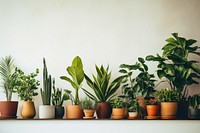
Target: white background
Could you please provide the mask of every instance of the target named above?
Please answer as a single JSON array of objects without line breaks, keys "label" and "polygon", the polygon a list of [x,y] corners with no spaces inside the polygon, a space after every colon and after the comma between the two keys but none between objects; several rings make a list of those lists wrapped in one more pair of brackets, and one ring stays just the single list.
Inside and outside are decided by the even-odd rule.
[{"label": "white background", "polygon": [[[110,65],[110,70],[112,70],[112,79],[118,76],[119,65],[123,63],[136,63],[138,56],[145,57],[150,54],[161,53],[161,48],[165,43],[165,39],[169,38],[173,32],[178,32],[181,36],[198,40],[197,46],[200,46],[200,0],[0,0],[0,58],[11,54],[15,59],[16,64],[27,73],[33,72],[36,68],[40,68],[40,73],[37,79],[42,80],[42,57],[46,58],[49,73],[56,78],[57,87],[65,88],[74,90],[67,82],[60,80],[59,76],[67,74],[65,70],[67,66],[71,64],[72,59],[77,55],[81,56],[84,66],[85,73],[91,76],[95,71],[94,65]],[[156,63],[148,62],[151,74],[156,72]],[[40,95],[35,98],[36,109],[41,102],[41,98]],[[193,90],[191,94],[198,92],[199,84],[191,87]],[[0,100],[5,100],[5,95],[0,91]],[[86,95],[80,90],[80,94],[82,98]],[[83,88],[89,89],[84,81]],[[196,59],[200,61],[197,57],[191,56],[191,59]],[[14,94],[13,100],[19,99]]]}]

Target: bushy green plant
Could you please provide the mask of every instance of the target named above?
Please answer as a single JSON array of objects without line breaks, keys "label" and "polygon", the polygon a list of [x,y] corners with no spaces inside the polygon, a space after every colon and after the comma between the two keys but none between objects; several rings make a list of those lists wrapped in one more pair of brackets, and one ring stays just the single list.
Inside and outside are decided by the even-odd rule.
[{"label": "bushy green plant", "polygon": [[69,96],[73,104],[78,105],[80,104],[79,95],[78,91],[79,91],[80,88],[82,88],[82,83],[84,79],[84,73],[82,61],[80,57],[78,56],[76,56],[73,60],[71,66],[67,67],[67,69],[66,69],[68,73],[71,77],[71,80],[70,78],[66,76],[62,76],[60,77],[61,79],[66,81],[70,83],[74,89],[75,91],[75,96],[74,98],[71,94],[71,91],[69,90],[65,90],[65,91]]},{"label": "bushy green plant", "polygon": [[195,109],[198,109],[200,102],[200,95],[196,94],[192,96],[190,96],[189,95],[188,100],[189,106],[190,106]]},{"label": "bushy green plant", "polygon": [[198,62],[195,60],[189,60],[189,56],[192,54],[195,55],[200,56],[200,52],[198,52],[199,46],[192,45],[198,41],[191,39],[186,40],[185,38],[181,37],[178,36],[178,33],[172,33],[173,38],[169,38],[166,40],[167,44],[163,46],[162,50],[163,50],[162,56],[158,54],[156,56],[150,55],[146,57],[146,60],[153,61],[157,61],[158,63],[157,69],[157,74],[160,79],[164,78],[167,80],[163,80],[168,82],[171,87],[171,89],[179,91],[182,95],[181,99],[186,99],[187,97],[187,87],[190,85],[194,84],[198,84],[197,78],[200,78],[200,66],[197,65]]},{"label": "bushy green plant", "polygon": [[40,85],[39,81],[35,79],[39,72],[39,68],[38,70],[37,68],[35,73],[31,73],[27,75],[25,75],[25,73],[21,70],[17,68],[16,69],[17,80],[17,84],[19,84],[15,87],[19,97],[20,97],[21,100],[27,101],[31,101],[33,97],[33,96],[37,96],[39,94],[35,91],[37,90],[39,85]]},{"label": "bushy green plant", "polygon": [[124,108],[125,107],[125,103],[119,98],[114,98],[116,99],[111,100],[111,104],[112,108]]},{"label": "bushy green plant", "polygon": [[140,108],[139,103],[137,99],[131,99],[128,103],[128,111],[131,112],[136,112],[140,113],[141,111],[141,106]]},{"label": "bushy green plant", "polygon": [[14,89],[17,84],[16,82],[17,78],[17,76],[15,72],[15,70],[16,66],[15,66],[13,57],[11,56],[7,56],[3,58],[1,58],[0,63],[0,75],[2,79],[2,86],[6,95],[6,97],[7,101],[11,101],[12,95],[12,93],[16,91],[15,89]]},{"label": "bushy green plant", "polygon": [[103,65],[100,67],[96,66],[95,65],[97,74],[96,76],[92,75],[94,81],[92,81],[85,73],[85,78],[87,83],[90,88],[94,91],[95,95],[94,95],[88,91],[84,89],[83,90],[88,97],[97,102],[109,102],[115,95],[116,97],[115,93],[120,86],[120,82],[121,83],[119,78],[116,79],[110,83],[111,73],[110,71],[109,73],[109,67],[106,68],[105,69]]},{"label": "bushy green plant", "polygon": [[83,109],[90,109],[95,110],[96,108],[96,104],[91,100],[87,98],[86,98],[82,100],[81,101],[81,105]]},{"label": "bushy green plant", "polygon": [[[149,73],[148,71],[148,67],[145,63],[145,61],[143,58],[139,57],[137,62],[134,64],[133,65],[123,64],[120,65],[120,70],[118,71],[124,75],[120,76],[123,77],[123,83],[124,83],[122,87],[122,91],[123,97],[128,97],[132,99],[133,99],[137,96],[149,97],[150,93],[154,92],[154,81],[156,81],[152,78],[154,78],[154,75]],[[135,77],[133,77],[134,72],[137,72],[135,71],[139,71],[139,74]]]},{"label": "bushy green plant", "polygon": [[161,102],[178,102],[180,99],[180,95],[179,91],[175,90],[172,90],[168,88],[167,88],[165,89],[164,89],[156,91],[156,95],[158,100]]},{"label": "bushy green plant", "polygon": [[67,100],[71,99],[70,98],[68,94],[66,93],[63,94],[62,91],[61,87],[60,89],[55,87],[55,79],[53,79],[53,85],[52,100],[52,105],[58,106],[62,106],[64,101]]}]

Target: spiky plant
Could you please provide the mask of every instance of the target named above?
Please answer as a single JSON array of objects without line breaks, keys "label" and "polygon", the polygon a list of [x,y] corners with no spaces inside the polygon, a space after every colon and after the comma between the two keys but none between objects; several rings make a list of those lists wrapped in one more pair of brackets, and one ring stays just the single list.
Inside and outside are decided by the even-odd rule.
[{"label": "spiky plant", "polygon": [[2,85],[4,89],[4,93],[5,91],[7,101],[11,101],[12,95],[12,94],[14,91],[14,90],[16,83],[16,77],[15,70],[16,66],[15,66],[13,57],[10,55],[11,56],[7,56],[3,58],[1,58],[0,63],[0,75],[2,79]]}]

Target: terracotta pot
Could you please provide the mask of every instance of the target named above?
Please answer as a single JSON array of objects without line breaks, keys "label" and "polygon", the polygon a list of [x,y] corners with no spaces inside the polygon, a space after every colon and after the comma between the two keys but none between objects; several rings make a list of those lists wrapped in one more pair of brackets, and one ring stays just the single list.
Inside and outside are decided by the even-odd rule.
[{"label": "terracotta pot", "polygon": [[93,117],[96,110],[88,109],[84,109],[83,112],[84,110],[85,117],[92,118]]},{"label": "terracotta pot", "polygon": [[200,109],[195,109],[191,108],[190,110],[189,108],[189,117],[195,119],[199,119],[200,117]]},{"label": "terracotta pot", "polygon": [[98,119],[110,119],[112,111],[112,109],[110,105],[110,103],[102,102],[103,103],[98,103],[97,115]]},{"label": "terracotta pot", "polygon": [[16,117],[18,106],[18,101],[0,101],[0,118],[7,118],[5,119],[12,118],[16,118],[17,116]]},{"label": "terracotta pot", "polygon": [[176,117],[178,108],[178,103],[176,102],[161,102],[161,118],[164,119],[174,119]]},{"label": "terracotta pot", "polygon": [[22,103],[21,114],[22,118],[27,119],[31,119],[35,117],[36,113],[34,103],[33,101],[25,101]]},{"label": "terracotta pot", "polygon": [[124,118],[125,112],[125,108],[113,108],[112,111],[112,116],[123,116]]},{"label": "terracotta pot", "polygon": [[66,108],[66,118],[69,119],[82,119],[83,117],[83,110],[82,110],[80,105],[67,105]]},{"label": "terracotta pot", "polygon": [[146,105],[147,115],[150,116],[158,116],[159,114],[159,105]]},{"label": "terracotta pot", "polygon": [[60,119],[62,119],[64,115],[64,111],[65,113],[64,108],[65,107],[59,106],[55,106],[55,118]]},{"label": "terracotta pot", "polygon": [[39,118],[42,119],[51,119],[55,118],[55,106],[45,105],[40,105],[39,108]]}]

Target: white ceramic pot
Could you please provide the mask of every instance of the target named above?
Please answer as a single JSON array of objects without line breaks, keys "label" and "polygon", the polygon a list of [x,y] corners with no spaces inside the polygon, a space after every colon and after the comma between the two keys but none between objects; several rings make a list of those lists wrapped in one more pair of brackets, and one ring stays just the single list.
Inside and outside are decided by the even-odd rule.
[{"label": "white ceramic pot", "polygon": [[138,116],[138,112],[129,112],[129,117],[137,117]]},{"label": "white ceramic pot", "polygon": [[40,105],[39,108],[39,118],[42,119],[51,119],[55,118],[55,106],[45,105]]}]

